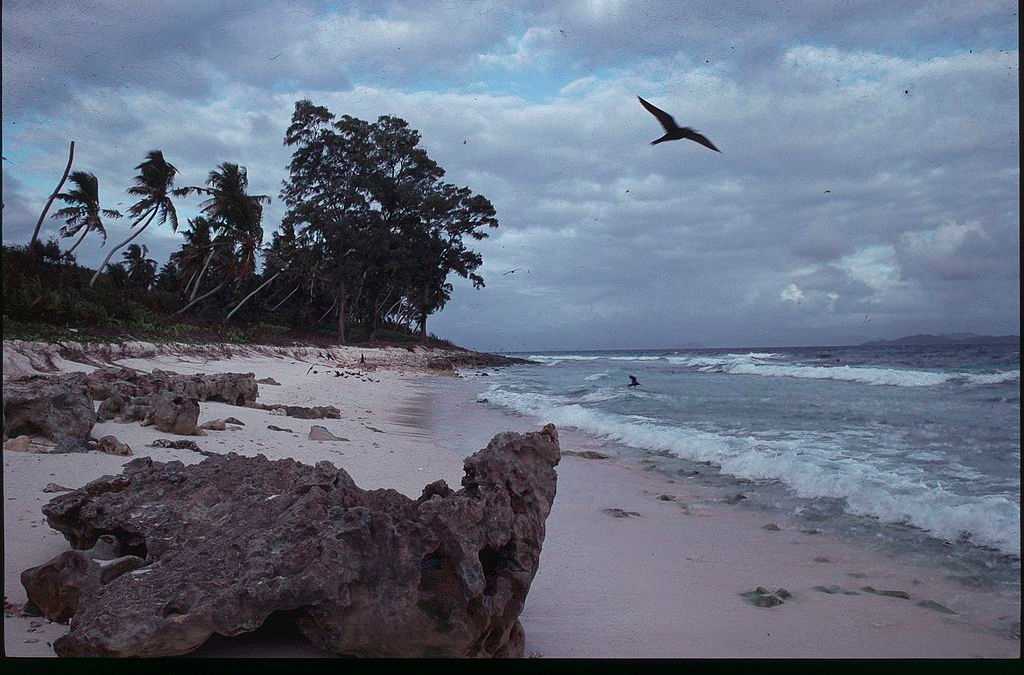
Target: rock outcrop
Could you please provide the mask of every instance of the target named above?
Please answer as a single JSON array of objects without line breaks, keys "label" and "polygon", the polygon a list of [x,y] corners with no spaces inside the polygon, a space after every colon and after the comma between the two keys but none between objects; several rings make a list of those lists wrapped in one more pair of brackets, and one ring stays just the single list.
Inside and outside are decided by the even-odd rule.
[{"label": "rock outcrop", "polygon": [[3,433],[5,439],[21,435],[39,435],[58,443],[65,441],[83,441],[87,439],[96,421],[96,414],[82,373],[62,377],[32,376],[5,382],[3,389]]},{"label": "rock outcrop", "polygon": [[147,418],[147,422],[153,424],[158,430],[179,435],[200,435],[197,425],[200,410],[198,403],[195,399],[165,391],[152,396],[152,411]]},{"label": "rock outcrop", "polygon": [[[188,653],[215,633],[230,636],[255,630],[273,613],[296,624],[309,641],[328,651],[351,656],[522,656],[525,636],[518,619],[539,563],[547,516],[555,495],[559,445],[553,424],[534,434],[502,433],[465,461],[461,490],[453,491],[442,480],[427,485],[416,501],[390,489],[360,490],[346,472],[325,461],[313,467],[290,460],[270,461],[264,457],[214,456],[194,465],[139,458],[126,464],[121,475],[104,477],[56,498],[42,508],[49,523],[79,549],[91,548],[103,534],[117,536],[125,554],[145,558],[145,567],[80,589],[70,632],[53,644],[59,656],[166,656]],[[32,591],[36,604],[51,606],[39,592]],[[51,583],[48,595],[61,594]]]},{"label": "rock outcrop", "polygon": [[128,368],[101,368],[85,376],[90,395],[95,400],[104,400],[116,395],[124,399],[168,392],[199,401],[218,401],[241,406],[252,404],[258,396],[258,386],[253,373],[229,373],[185,375],[158,369],[148,373]]}]

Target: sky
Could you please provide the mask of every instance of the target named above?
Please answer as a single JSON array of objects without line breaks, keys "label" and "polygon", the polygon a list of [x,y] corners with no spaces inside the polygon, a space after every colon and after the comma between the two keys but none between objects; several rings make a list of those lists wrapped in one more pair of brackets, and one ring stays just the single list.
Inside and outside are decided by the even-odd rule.
[{"label": "sky", "polygon": [[[453,299],[428,325],[430,331],[472,348],[504,351],[854,344],[915,333],[1019,333],[1019,96],[1017,4],[1013,1],[641,2],[636,0],[389,2],[57,2],[4,0],[2,7],[3,242],[25,243],[66,162],[68,140],[76,140],[75,168],[97,174],[103,206],[124,210],[132,201],[124,191],[148,150],[159,148],[180,171],[178,185],[199,185],[221,161],[247,166],[251,192],[273,197],[264,217],[267,241],[285,212],[278,195],[290,155],[282,139],[298,98],[367,120],[396,114],[422,133],[422,145],[455,182],[491,199],[501,225],[475,247],[484,257],[485,289],[456,278]],[[638,94],[711,138],[721,154],[687,141],[649,145],[663,130],[637,102]],[[168,227],[151,227],[139,238],[161,264],[184,241]],[[90,236],[77,252],[81,264],[96,265],[107,251]],[[111,241],[125,237],[129,222],[108,222]],[[181,199],[180,216],[194,216],[199,199]],[[43,236],[55,235],[60,224],[48,217]]]}]

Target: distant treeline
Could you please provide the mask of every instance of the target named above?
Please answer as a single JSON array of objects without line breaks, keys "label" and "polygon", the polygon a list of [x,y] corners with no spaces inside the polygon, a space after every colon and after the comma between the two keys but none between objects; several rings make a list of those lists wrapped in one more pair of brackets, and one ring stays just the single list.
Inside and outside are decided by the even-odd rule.
[{"label": "distant treeline", "polygon": [[[69,173],[70,189],[54,195],[65,206],[52,215],[64,222],[59,235],[71,244],[64,251],[56,239],[3,249],[4,319],[65,325],[125,325],[172,320],[260,322],[310,330],[331,326],[340,341],[378,338],[383,331],[427,336],[427,317],[443,308],[453,292],[447,277],[454,272],[482,288],[481,256],[469,248],[467,239],[483,239],[498,223],[492,203],[468,189],[443,182],[444,172],[419,145],[420,135],[402,119],[383,115],[374,124],[346,115],[336,119],[326,108],[299,100],[283,142],[294,150],[281,194],[287,213],[267,244],[263,239],[263,213],[270,196],[249,194],[246,168],[225,161],[210,172],[204,186],[175,187],[177,171],[158,149],[148,153],[128,191],[136,200],[124,214],[100,207],[98,178],[82,170]],[[137,239],[153,222],[179,230],[175,199],[200,196],[199,215],[185,224],[183,244],[161,268]],[[73,252],[90,232],[106,240],[104,221],[127,216],[133,220],[130,235],[109,249],[96,271],[77,265]]]}]

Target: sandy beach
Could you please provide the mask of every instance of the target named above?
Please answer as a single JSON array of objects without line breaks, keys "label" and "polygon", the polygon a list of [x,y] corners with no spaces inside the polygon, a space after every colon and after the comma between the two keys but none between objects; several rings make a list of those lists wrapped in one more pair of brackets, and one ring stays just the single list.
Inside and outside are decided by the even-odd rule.
[{"label": "sandy beach", "polygon": [[[644,470],[643,465],[563,454],[540,564],[522,615],[527,655],[547,657],[912,657],[1018,657],[1020,640],[1011,636],[1019,617],[1019,598],[952,584],[939,569],[910,565],[780,520],[769,530],[765,514],[726,503],[711,489]],[[469,386],[461,399],[451,394],[456,385],[434,386],[439,376],[426,368],[424,353],[399,349],[192,350],[136,348],[105,356],[120,365],[147,371],[159,369],[183,373],[254,373],[257,379],[271,377],[280,385],[260,384],[258,401],[263,404],[334,405],[341,409],[341,419],[305,420],[218,402],[201,402],[200,422],[232,416],[245,425],[193,439],[208,451],[293,459],[308,464],[326,460],[346,470],[361,488],[393,488],[414,499],[426,484],[441,478],[456,487],[462,478],[462,460],[502,430],[539,430],[538,420],[501,414],[474,402]],[[19,606],[27,600],[18,575],[69,548],[63,536],[48,527],[39,509],[54,495],[42,492],[49,482],[75,489],[98,477],[118,473],[129,458],[100,454],[41,454],[4,451],[4,600]],[[268,627],[243,637],[212,639],[193,656],[327,656],[295,635]],[[64,625],[4,612],[5,654],[16,657],[53,656],[52,642],[68,630]],[[134,456],[193,464],[204,458],[193,451],[148,446],[168,434],[134,423],[101,422],[94,427],[93,437],[111,434],[130,446]],[[30,373],[39,368],[87,372],[96,366],[56,357],[34,362],[4,343],[5,376]],[[755,607],[742,594],[758,587],[784,588],[792,595],[779,607]],[[562,452],[588,450],[588,439],[570,429],[559,429]],[[345,441],[309,441],[310,425],[323,426]],[[857,591],[866,586],[907,591],[909,599]],[[362,355],[369,366],[344,379],[330,374],[338,368],[355,369]],[[936,602],[957,612],[949,615],[918,603]],[[479,369],[465,369],[467,380]],[[268,424],[292,430],[272,431]],[[840,592],[815,590],[837,586]]]}]

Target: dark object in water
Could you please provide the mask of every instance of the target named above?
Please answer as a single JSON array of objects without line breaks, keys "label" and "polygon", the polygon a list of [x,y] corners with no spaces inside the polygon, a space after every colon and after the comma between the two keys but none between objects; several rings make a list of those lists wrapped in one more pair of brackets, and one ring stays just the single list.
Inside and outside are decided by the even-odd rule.
[{"label": "dark object in water", "polygon": [[663,136],[651,142],[652,145],[668,141],[684,139],[693,141],[706,147],[716,152],[721,152],[709,139],[692,128],[686,127],[679,127],[672,116],[638,96],[641,103],[646,110],[656,117],[666,132]]},{"label": "dark object in water", "polygon": [[630,382],[627,386],[632,387],[639,386],[639,383],[640,384],[635,376],[629,374]]}]

